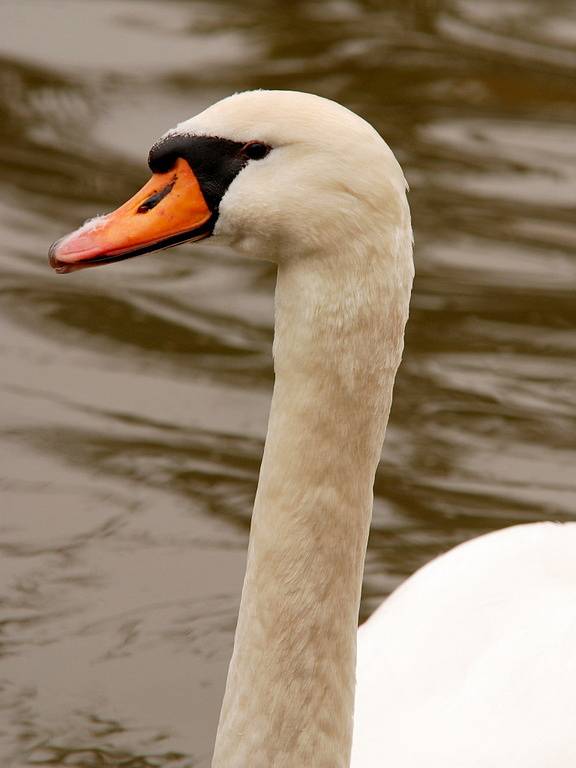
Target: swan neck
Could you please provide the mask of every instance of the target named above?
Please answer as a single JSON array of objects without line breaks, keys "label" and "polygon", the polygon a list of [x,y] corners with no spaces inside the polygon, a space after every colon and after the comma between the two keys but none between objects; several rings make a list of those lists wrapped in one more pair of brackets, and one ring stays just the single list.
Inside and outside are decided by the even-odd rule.
[{"label": "swan neck", "polygon": [[372,510],[373,484],[389,412],[395,374],[400,361],[411,279],[399,282],[389,268],[366,276],[362,271],[341,281],[335,267],[299,262],[279,267],[276,295],[276,320],[274,350],[276,378],[266,441],[251,526],[248,561],[235,640],[214,755],[213,768],[290,768],[313,765],[317,768],[345,768],[349,766],[353,719],[357,624],[365,554]]}]

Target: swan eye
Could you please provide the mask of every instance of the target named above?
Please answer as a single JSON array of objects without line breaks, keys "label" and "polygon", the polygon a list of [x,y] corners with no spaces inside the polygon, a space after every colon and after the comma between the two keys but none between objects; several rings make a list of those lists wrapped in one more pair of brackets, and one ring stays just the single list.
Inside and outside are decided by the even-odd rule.
[{"label": "swan eye", "polygon": [[258,160],[262,159],[268,155],[271,150],[271,147],[263,143],[254,141],[247,144],[243,149],[244,154],[250,159],[254,160]]}]

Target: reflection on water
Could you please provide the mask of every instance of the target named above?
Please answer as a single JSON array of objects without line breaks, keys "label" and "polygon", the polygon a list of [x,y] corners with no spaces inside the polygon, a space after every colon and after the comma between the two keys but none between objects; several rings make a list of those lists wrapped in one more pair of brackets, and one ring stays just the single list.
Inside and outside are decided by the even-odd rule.
[{"label": "reflection on water", "polygon": [[416,233],[417,275],[405,360],[396,388],[392,420],[378,479],[362,609],[364,617],[404,577],[441,550],[481,532],[524,520],[567,519],[576,508],[574,464],[576,314],[575,123],[576,10],[569,0],[510,1],[416,0],[383,3],[367,0],[300,1],[287,13],[256,0],[201,2],[6,0],[0,7],[0,276],[1,372],[0,753],[7,768],[34,766],[207,767],[240,593],[249,521],[270,398],[273,271],[269,265],[245,262],[228,252],[193,246],[61,279],[47,269],[45,255],[49,242],[90,215],[113,208],[146,178],[145,153],[157,134],[228,92],[255,87],[297,88],[336,98],[369,118],[385,135],[408,172]]}]

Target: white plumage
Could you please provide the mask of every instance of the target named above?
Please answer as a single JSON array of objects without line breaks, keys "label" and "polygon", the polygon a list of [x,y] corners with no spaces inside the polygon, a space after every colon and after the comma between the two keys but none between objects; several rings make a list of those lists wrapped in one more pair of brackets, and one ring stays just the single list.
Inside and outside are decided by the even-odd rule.
[{"label": "white plumage", "polygon": [[[387,768],[574,768],[576,764],[576,525],[538,524],[514,527],[468,542],[424,567],[397,590],[359,631],[356,704],[353,728],[357,622],[365,550],[372,509],[372,488],[390,407],[395,374],[401,358],[413,275],[411,226],[404,176],[390,149],[370,125],[341,106],[306,93],[262,91],[236,94],[173,129],[184,137],[213,136],[241,143],[257,140],[273,148],[264,159],[245,164],[221,199],[213,238],[247,255],[278,263],[274,352],[276,382],[252,523],[246,578],[214,757],[213,768],[348,768]],[[159,205],[159,217],[167,214],[175,193]],[[53,255],[55,267],[65,270],[57,243]]]},{"label": "white plumage", "polygon": [[568,768],[576,763],[576,524],[539,523],[508,528],[467,542],[429,563],[405,582],[376,612],[359,631],[358,681],[352,768],[379,768],[390,765],[406,768],[484,768],[491,765],[512,768]]},{"label": "white plumage", "polygon": [[[419,571],[389,598],[359,632],[352,768],[573,768],[576,764],[576,525],[535,524],[513,527],[463,544]],[[310,294],[300,309],[319,312],[318,300],[333,304],[334,334],[346,328],[346,312],[353,316],[363,304],[371,315],[368,285],[354,273],[359,260],[370,284],[382,291],[379,312],[391,316],[408,301],[404,286],[411,284],[410,231],[403,177],[388,148],[365,123],[337,105],[302,94],[260,93],[235,97],[196,118],[201,131],[248,139],[256,134],[273,144],[286,145],[288,165],[293,142],[306,156],[306,175],[296,170],[297,201],[278,167],[269,166],[270,179],[240,178],[224,199],[222,231],[234,233],[230,242],[238,247],[237,226],[250,196],[273,198],[272,209],[261,236],[249,237],[245,251],[282,262],[276,254],[285,247],[293,259],[311,237],[315,243],[314,261],[324,257],[339,265],[331,277],[330,297],[315,294],[320,271],[311,267],[298,283]],[[280,283],[277,292],[276,373],[281,376],[285,372],[279,349],[298,345],[302,317],[282,312],[285,296]],[[404,328],[402,320],[396,328],[384,325],[379,350],[382,368],[399,362],[393,336]],[[345,765],[345,756],[326,758],[320,743],[308,767]],[[296,765],[274,754],[275,737],[271,733],[266,766]],[[377,251],[381,262],[365,261],[355,253],[360,239],[369,251]],[[346,421],[349,404],[339,403],[333,418]],[[329,635],[313,650],[330,658]],[[309,355],[342,354],[335,343],[328,352],[316,347]],[[348,303],[333,300],[332,291],[341,296],[353,286]],[[369,397],[364,385],[356,381],[357,398]],[[303,491],[311,479],[303,471],[298,479]],[[290,237],[273,237],[284,226],[290,227]],[[290,554],[296,561],[301,555],[297,539]],[[274,695],[275,676],[271,673],[267,695]],[[322,450],[322,437],[311,433],[310,438]],[[178,129],[194,131],[194,119]],[[336,209],[334,194],[346,191]],[[334,711],[335,728],[346,729]],[[370,348],[369,332],[358,340]],[[315,407],[331,409],[330,398]],[[378,272],[383,268],[388,274],[380,283]],[[342,376],[346,361],[343,356],[338,367]],[[338,535],[338,530],[327,529],[325,535]],[[278,692],[289,697],[289,685]],[[249,220],[250,235],[258,228]],[[309,727],[319,727],[312,715]],[[321,376],[311,364],[310,374]],[[306,709],[305,701],[292,704]],[[261,582],[252,589],[267,589]],[[282,526],[274,534],[283,536]]]}]

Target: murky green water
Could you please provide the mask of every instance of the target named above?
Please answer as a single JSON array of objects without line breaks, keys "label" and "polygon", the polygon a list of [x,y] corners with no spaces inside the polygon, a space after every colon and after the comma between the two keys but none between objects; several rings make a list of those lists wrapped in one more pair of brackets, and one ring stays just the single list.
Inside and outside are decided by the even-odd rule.
[{"label": "murky green water", "polygon": [[258,0],[199,2],[128,0],[4,0],[0,5],[0,288],[1,292],[0,753],[2,766],[110,766],[190,768],[208,766],[240,592],[249,522],[270,399],[273,268],[199,245],[60,278],[46,267],[49,242],[89,216],[117,206],[147,178],[146,150],[163,130],[234,90],[263,86],[310,90],[343,102],[373,121],[395,150],[408,175],[416,234],[417,276],[405,356],[380,472],[363,599],[364,616],[407,574],[437,553],[470,536],[514,522],[568,518],[576,509],[575,439],[576,259],[576,5],[570,0],[428,0],[293,2],[289,6]]}]

